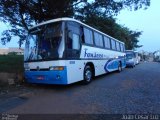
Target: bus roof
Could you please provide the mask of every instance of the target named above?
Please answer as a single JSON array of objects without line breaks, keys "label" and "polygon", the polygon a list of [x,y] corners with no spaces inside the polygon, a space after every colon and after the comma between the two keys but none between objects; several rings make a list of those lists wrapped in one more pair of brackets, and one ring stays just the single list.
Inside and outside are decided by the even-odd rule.
[{"label": "bus roof", "polygon": [[30,29],[34,29],[33,28],[41,26],[47,24],[56,22],[61,21],[73,21],[85,26],[100,33],[115,40],[123,44],[125,43],[123,42],[118,40],[100,31],[90,26],[79,21],[72,18],[62,17],[64,18],[59,18],[46,21],[38,24],[30,28]]},{"label": "bus roof", "polygon": [[134,50],[124,50],[127,52],[134,52]]},{"label": "bus roof", "polygon": [[131,52],[138,53],[138,51],[132,50],[124,50],[127,52]]}]

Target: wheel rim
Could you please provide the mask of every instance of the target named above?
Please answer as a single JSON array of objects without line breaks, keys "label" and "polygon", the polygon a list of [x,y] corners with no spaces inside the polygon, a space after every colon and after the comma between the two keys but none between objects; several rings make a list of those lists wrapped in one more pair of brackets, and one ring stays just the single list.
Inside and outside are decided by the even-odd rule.
[{"label": "wheel rim", "polygon": [[85,79],[87,82],[91,82],[90,81],[92,77],[92,72],[90,70],[86,70],[85,75]]}]

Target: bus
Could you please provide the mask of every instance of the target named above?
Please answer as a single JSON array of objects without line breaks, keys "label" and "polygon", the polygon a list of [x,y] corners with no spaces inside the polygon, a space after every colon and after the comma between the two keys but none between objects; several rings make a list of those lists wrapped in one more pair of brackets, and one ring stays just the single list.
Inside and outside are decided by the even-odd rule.
[{"label": "bus", "polygon": [[141,60],[140,53],[139,55],[138,51],[134,51],[136,59],[136,64],[137,66],[140,62],[140,58]]},{"label": "bus", "polygon": [[24,65],[25,73],[24,71],[26,81],[30,83],[51,84],[57,84],[64,85],[74,83],[79,81],[83,81],[86,85],[91,82],[95,76],[101,75],[109,72],[116,71],[121,71],[126,66],[125,57],[125,44],[122,42],[104,33],[77,20],[70,18],[58,18],[56,19],[50,20],[39,24],[31,28],[30,28],[28,37],[25,44],[24,57]]},{"label": "bus", "polygon": [[126,66],[129,67],[131,66],[132,68],[135,67],[137,61],[136,57],[136,53],[132,50],[126,50]]},{"label": "bus", "polygon": [[137,66],[140,62],[140,58],[141,59],[140,55],[137,51],[131,50],[126,50],[126,66],[130,66],[135,67],[136,64]]}]

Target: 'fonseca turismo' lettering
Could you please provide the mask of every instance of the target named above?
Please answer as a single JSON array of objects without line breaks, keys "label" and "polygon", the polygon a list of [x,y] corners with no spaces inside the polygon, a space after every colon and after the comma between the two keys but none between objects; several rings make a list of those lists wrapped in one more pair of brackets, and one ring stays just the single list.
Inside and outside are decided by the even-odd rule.
[{"label": "'fonseca turismo' lettering", "polygon": [[93,57],[93,53],[87,53],[87,50],[89,49],[85,49],[85,52],[84,57]]},{"label": "'fonseca turismo' lettering", "polygon": [[86,51],[89,49],[85,49],[85,52],[84,57],[91,58],[103,58],[103,54],[99,54],[95,52],[96,53],[90,53]]},{"label": "'fonseca turismo' lettering", "polygon": [[103,54],[99,54],[95,53],[94,58],[103,58]]}]

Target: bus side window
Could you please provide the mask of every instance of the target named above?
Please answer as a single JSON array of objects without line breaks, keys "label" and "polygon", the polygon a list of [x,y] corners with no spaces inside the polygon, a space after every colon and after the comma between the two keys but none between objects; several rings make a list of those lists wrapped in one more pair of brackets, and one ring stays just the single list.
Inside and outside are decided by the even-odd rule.
[{"label": "bus side window", "polygon": [[116,42],[116,45],[117,51],[120,51],[120,43],[118,42]]},{"label": "bus side window", "polygon": [[108,37],[104,36],[104,42],[105,48],[111,49],[110,48],[110,39]]},{"label": "bus side window", "polygon": [[125,51],[125,45],[123,43],[123,51]]},{"label": "bus side window", "polygon": [[85,43],[88,44],[93,45],[93,35],[92,30],[88,29],[84,27],[83,32],[84,30],[84,35]]},{"label": "bus side window", "polygon": [[113,50],[116,50],[116,41],[112,39],[111,40],[111,45]]},{"label": "bus side window", "polygon": [[121,52],[124,52],[123,44],[121,42],[120,45]]},{"label": "bus side window", "polygon": [[95,45],[99,47],[103,47],[103,40],[102,35],[97,32],[94,32],[94,37]]},{"label": "bus side window", "polygon": [[80,39],[79,35],[71,32],[69,32],[68,35],[68,39],[67,46],[68,44],[68,49],[79,50],[80,48]]}]

